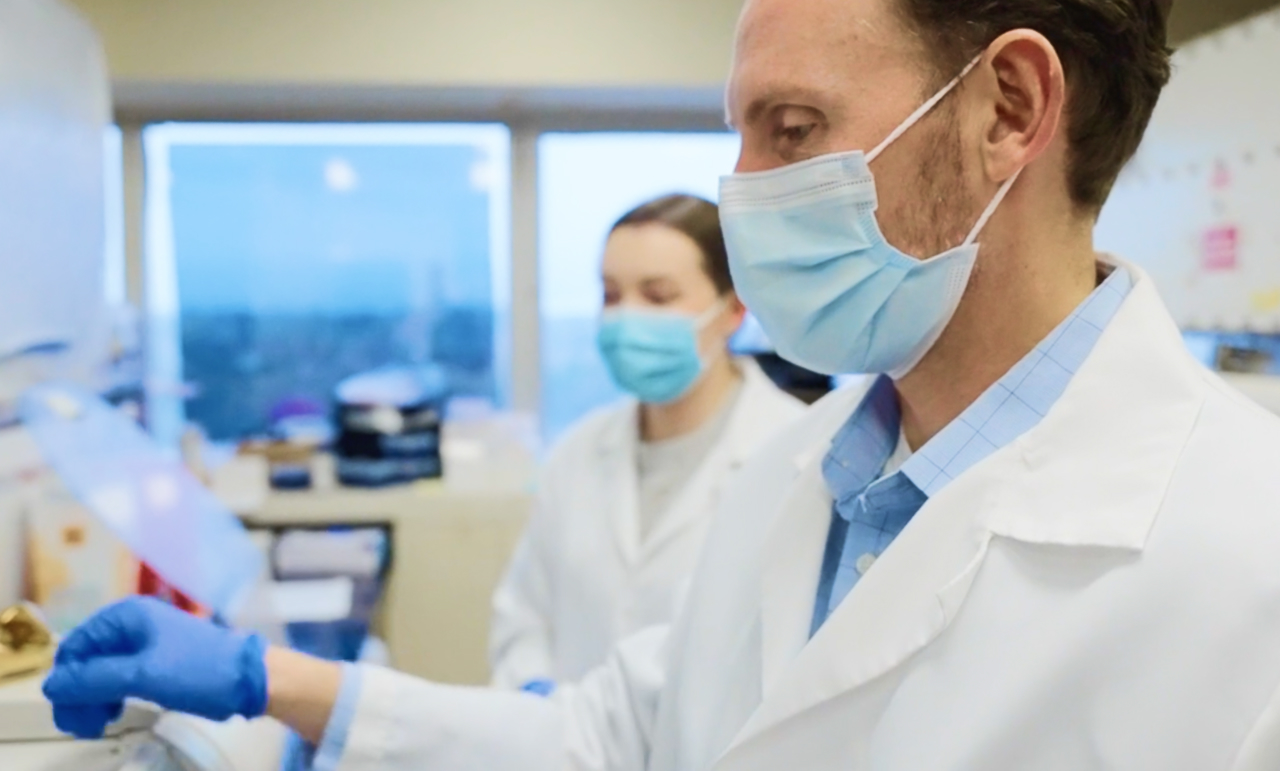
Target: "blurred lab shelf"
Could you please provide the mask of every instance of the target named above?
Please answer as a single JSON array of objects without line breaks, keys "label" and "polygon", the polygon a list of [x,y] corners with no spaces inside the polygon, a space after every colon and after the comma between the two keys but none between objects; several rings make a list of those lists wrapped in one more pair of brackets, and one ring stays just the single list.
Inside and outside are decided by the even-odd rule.
[{"label": "blurred lab shelf", "polygon": [[384,526],[391,532],[391,563],[382,603],[373,627],[387,643],[392,665],[399,670],[442,683],[480,685],[488,682],[487,646],[492,592],[496,587],[532,508],[532,496],[516,492],[459,491],[437,481],[373,490],[338,487],[303,491],[272,491],[256,509],[236,512],[251,529],[274,529]]}]

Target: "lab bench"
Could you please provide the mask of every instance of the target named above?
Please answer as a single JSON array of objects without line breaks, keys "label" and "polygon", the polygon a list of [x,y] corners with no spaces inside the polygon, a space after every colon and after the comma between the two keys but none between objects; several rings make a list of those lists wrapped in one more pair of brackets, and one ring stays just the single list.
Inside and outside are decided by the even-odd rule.
[{"label": "lab bench", "polygon": [[386,641],[392,665],[398,670],[445,684],[478,685],[489,682],[487,646],[492,596],[532,508],[532,496],[520,493],[457,491],[440,482],[421,483],[378,490],[339,488],[308,491],[274,491],[251,510],[237,512],[249,528],[270,530],[342,527],[385,527],[390,535],[390,566],[380,607],[374,618],[374,631]]}]

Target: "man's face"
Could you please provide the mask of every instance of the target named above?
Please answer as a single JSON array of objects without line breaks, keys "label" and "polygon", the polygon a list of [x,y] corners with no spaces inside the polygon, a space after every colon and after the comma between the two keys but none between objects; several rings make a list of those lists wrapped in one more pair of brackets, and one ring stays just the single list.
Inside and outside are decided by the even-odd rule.
[{"label": "man's face", "polygon": [[[730,121],[743,137],[738,172],[753,172],[774,169],[832,153],[873,149],[941,86],[926,54],[926,47],[890,5],[897,0],[750,0],[741,23],[727,101]],[[888,241],[909,254],[928,258],[960,243],[978,216],[967,177],[957,118],[955,92],[872,163],[880,199],[879,219]]]}]

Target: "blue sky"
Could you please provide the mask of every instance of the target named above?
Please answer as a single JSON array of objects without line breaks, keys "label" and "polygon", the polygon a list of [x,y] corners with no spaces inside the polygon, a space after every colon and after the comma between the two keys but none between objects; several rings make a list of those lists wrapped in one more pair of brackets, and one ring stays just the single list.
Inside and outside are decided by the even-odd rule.
[{"label": "blue sky", "polygon": [[492,294],[488,192],[484,152],[474,146],[350,145],[177,145],[170,148],[171,194],[181,307],[186,311],[252,311],[256,313],[402,312],[448,304],[489,304]]}]

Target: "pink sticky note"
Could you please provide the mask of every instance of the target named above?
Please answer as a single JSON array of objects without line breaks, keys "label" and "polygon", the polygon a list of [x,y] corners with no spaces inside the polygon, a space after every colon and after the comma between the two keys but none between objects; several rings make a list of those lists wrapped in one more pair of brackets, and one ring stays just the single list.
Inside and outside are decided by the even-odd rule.
[{"label": "pink sticky note", "polygon": [[1201,261],[1202,269],[1206,271],[1223,271],[1234,270],[1238,267],[1239,259],[1239,230],[1236,225],[1213,227],[1203,234],[1201,245]]}]

